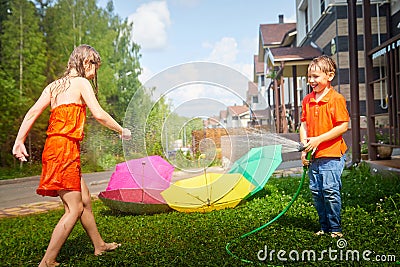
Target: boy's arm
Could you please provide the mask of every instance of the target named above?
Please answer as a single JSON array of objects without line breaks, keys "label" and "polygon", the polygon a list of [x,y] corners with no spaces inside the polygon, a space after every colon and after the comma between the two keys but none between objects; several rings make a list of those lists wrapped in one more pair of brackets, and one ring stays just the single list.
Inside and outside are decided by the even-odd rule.
[{"label": "boy's arm", "polygon": [[307,142],[307,126],[306,122],[302,122],[299,129],[300,138],[300,142],[304,144],[304,146]]},{"label": "boy's arm", "polygon": [[[302,122],[299,129],[300,138],[300,142],[306,147],[307,141],[307,126],[306,122]],[[305,166],[309,165],[309,160],[306,159],[306,154],[308,153],[304,150],[301,155],[302,164]]]}]

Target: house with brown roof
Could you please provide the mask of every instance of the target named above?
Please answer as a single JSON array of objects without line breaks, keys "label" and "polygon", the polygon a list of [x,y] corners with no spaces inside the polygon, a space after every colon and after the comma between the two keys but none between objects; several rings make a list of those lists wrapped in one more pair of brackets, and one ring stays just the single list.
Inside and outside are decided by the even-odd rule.
[{"label": "house with brown roof", "polygon": [[248,88],[246,92],[246,103],[248,103],[251,110],[256,110],[265,109],[267,106],[264,95],[265,95],[265,91],[259,89],[258,84],[254,82],[249,81],[248,84]]},{"label": "house with brown roof", "polygon": [[278,23],[264,24],[260,24],[259,33],[259,55],[264,52],[264,48],[280,47],[286,38],[292,33],[296,31],[296,23],[284,23],[284,16],[279,14],[278,19]]},{"label": "house with brown roof", "polygon": [[[260,91],[265,86],[267,109],[271,109],[275,120],[276,132],[287,132],[290,128],[288,118],[293,118],[293,131],[300,125],[301,99],[309,92],[307,84],[307,67],[311,59],[322,54],[328,55],[336,61],[337,67],[336,77],[332,82],[334,89],[345,96],[351,117],[351,134],[350,143],[354,162],[359,162],[361,135],[368,136],[368,147],[369,159],[376,160],[380,155],[377,148],[381,145],[376,138],[376,134],[383,131],[387,138],[385,146],[393,148],[400,147],[400,71],[400,1],[374,0],[353,1],[339,0],[314,1],[310,0],[296,0],[296,22],[294,30],[292,24],[283,22],[283,16],[279,16],[279,24],[260,24],[258,55],[254,57],[254,79]],[[365,118],[367,133],[360,131],[361,118]]]},{"label": "house with brown roof", "polygon": [[220,125],[224,126],[225,127],[226,127],[227,121],[227,110],[221,110],[219,115],[219,119]]},{"label": "house with brown roof", "polygon": [[[259,30],[259,44],[258,55],[254,56],[254,80],[258,85],[258,90],[264,95],[266,106],[266,112],[257,112],[260,114],[269,114],[270,118],[265,118],[264,123],[268,123],[268,126],[273,127],[279,132],[285,132],[294,131],[299,125],[299,107],[302,98],[306,93],[307,89],[305,79],[299,86],[297,82],[297,72],[302,73],[306,73],[306,69],[310,60],[314,57],[320,55],[321,51],[311,46],[299,47],[295,47],[296,36],[297,32],[296,27],[296,23],[285,23],[283,15],[279,15],[279,23],[265,24],[261,24]],[[288,118],[294,118],[294,120],[288,121]]]},{"label": "house with brown roof", "polygon": [[211,117],[206,118],[208,119],[203,120],[203,124],[204,128],[219,128],[219,124],[220,122],[219,117],[215,116]]},{"label": "house with brown roof", "polygon": [[[335,59],[337,66],[336,78],[332,82],[334,89],[345,96],[351,117],[351,139],[350,139],[353,162],[358,162],[360,158],[360,143],[364,141],[361,136],[368,136],[368,149],[369,159],[376,160],[380,154],[376,151],[380,145],[376,137],[376,133],[383,132],[388,138],[385,145],[392,148],[400,147],[400,76],[399,72],[400,60],[400,1],[374,0],[353,1],[337,0],[320,1],[306,0],[296,0],[296,9],[297,26],[296,47],[312,46]],[[360,128],[363,119],[367,122],[367,133]]]},{"label": "house with brown roof", "polygon": [[228,106],[227,108],[226,119],[227,123],[226,124],[226,128],[238,128],[247,127],[248,123],[250,120],[250,111],[248,106],[246,105],[237,105],[233,106]]}]

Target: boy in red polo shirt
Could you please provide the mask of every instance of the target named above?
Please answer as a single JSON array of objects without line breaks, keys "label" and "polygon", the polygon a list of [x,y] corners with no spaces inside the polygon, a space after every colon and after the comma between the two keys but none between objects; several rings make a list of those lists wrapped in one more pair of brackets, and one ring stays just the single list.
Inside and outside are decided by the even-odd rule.
[{"label": "boy in red polo shirt", "polygon": [[[313,59],[308,68],[308,82],[313,91],[303,99],[300,132],[300,139],[306,148],[303,152],[301,158],[304,165],[310,165],[308,174],[310,181],[310,188],[318,215],[321,228],[315,235],[321,235],[330,232],[332,237],[342,237],[341,218],[341,198],[340,194],[341,186],[341,176],[344,166],[347,147],[342,136],[348,130],[349,115],[346,106],[346,102],[344,97],[332,88],[331,83],[335,75],[336,69],[336,63],[329,57],[324,55]],[[305,157],[308,151],[313,151],[313,159],[309,162]]]}]

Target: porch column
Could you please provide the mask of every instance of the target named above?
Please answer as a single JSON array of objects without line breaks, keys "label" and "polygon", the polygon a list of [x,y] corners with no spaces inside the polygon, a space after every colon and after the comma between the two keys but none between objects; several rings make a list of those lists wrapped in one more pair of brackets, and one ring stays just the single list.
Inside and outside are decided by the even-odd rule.
[{"label": "porch column", "polygon": [[297,79],[297,68],[294,64],[294,66],[292,66],[293,85],[294,99],[294,119],[295,127],[294,131],[296,131],[299,126],[299,113],[298,102]]},{"label": "porch column", "polygon": [[280,113],[279,108],[280,104],[279,97],[279,93],[278,82],[276,78],[274,78],[274,96],[275,108],[276,128],[276,133],[280,133]]},{"label": "porch column", "polygon": [[374,108],[374,90],[372,82],[373,76],[373,65],[372,58],[369,54],[372,48],[371,20],[370,0],[363,0],[363,11],[364,37],[365,71],[365,77],[366,99],[366,109],[367,121],[368,143],[368,155],[370,160],[376,160],[377,158],[376,148],[370,144],[376,142],[375,131],[375,121],[373,115],[375,113]]},{"label": "porch column", "polygon": [[349,39],[349,48],[350,70],[350,84],[351,106],[351,122],[352,144],[352,163],[359,163],[361,158],[360,139],[360,128],[359,93],[358,63],[357,30],[357,13],[356,0],[347,0],[348,4],[348,17]]}]

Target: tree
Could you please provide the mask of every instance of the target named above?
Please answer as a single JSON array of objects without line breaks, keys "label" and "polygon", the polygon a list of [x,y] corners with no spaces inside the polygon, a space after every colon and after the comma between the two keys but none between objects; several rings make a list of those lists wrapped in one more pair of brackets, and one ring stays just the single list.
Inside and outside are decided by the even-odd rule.
[{"label": "tree", "polygon": [[[13,109],[10,113],[8,120],[13,122],[13,127],[5,129],[14,138],[16,134],[20,123],[27,109],[37,98],[40,94],[43,88],[45,80],[44,71],[46,62],[44,37],[39,28],[39,17],[37,16],[35,7],[32,2],[25,0],[16,0],[11,2],[7,18],[2,22],[1,47],[1,70],[4,80],[0,86],[0,90],[3,94],[9,96],[8,104],[8,109]],[[29,140],[36,140],[35,144],[29,143],[28,148],[37,148],[37,150],[30,150],[31,154],[31,159],[39,156],[43,142],[43,133],[47,124],[47,119],[40,118],[35,125],[30,134]],[[11,149],[4,150],[0,153],[10,153]],[[14,97],[19,94],[18,100]],[[20,106],[21,102],[25,105]],[[14,103],[9,100],[14,100]],[[15,110],[19,111],[16,114]]]},{"label": "tree", "polygon": [[[125,112],[131,98],[140,85],[137,77],[140,73],[139,56],[139,48],[130,38],[131,26],[114,14],[111,0],[106,9],[98,8],[95,0],[60,0],[47,9],[44,24],[44,28],[48,45],[48,82],[54,80],[64,72],[68,57],[74,47],[84,43],[92,46],[100,53],[102,60],[102,66],[99,70],[98,77],[99,92],[98,99],[103,108],[113,116],[119,123],[123,122]],[[116,139],[115,134],[104,128],[91,118],[90,114],[85,128],[87,133],[82,145],[83,151],[87,152],[90,164],[96,164],[109,154],[119,157],[123,156],[121,144],[109,141]]]},{"label": "tree", "polygon": [[[130,38],[133,25],[114,14],[112,1],[109,1],[106,9],[98,8],[96,0],[15,0],[11,1],[3,0],[0,4],[0,93],[7,97],[0,101],[1,120],[0,127],[0,140],[4,149],[0,152],[0,165],[6,164],[3,155],[11,156],[12,143],[23,116],[27,110],[40,95],[45,85],[60,77],[64,73],[70,53],[77,46],[81,44],[90,44],[98,50],[102,58],[102,66],[99,71],[98,77],[99,93],[98,98],[103,108],[113,116],[121,124],[124,120],[125,112],[134,94],[141,85],[137,77],[141,73],[139,47]],[[123,155],[121,143],[114,133],[104,128],[94,121],[89,112],[87,125],[85,131],[90,133],[84,140],[82,146],[83,154],[94,155],[93,163],[97,165],[98,158],[102,162],[111,155],[117,158]],[[45,113],[35,124],[31,132],[32,144],[27,146],[33,149],[33,158],[39,159],[45,138],[48,117]]]},{"label": "tree", "polygon": [[3,22],[2,47],[2,67],[17,83],[21,95],[33,98],[35,98],[39,88],[43,87],[45,79],[44,72],[46,62],[45,57],[45,46],[44,37],[39,28],[39,19],[36,14],[36,10],[32,2],[25,0],[16,0],[11,2],[10,14],[7,20]]},{"label": "tree", "polygon": [[20,116],[20,110],[23,109],[24,103],[27,101],[21,102],[21,97],[15,85],[15,81],[10,77],[0,68],[0,93],[2,97],[0,99],[0,166],[6,166],[12,164],[12,156],[11,149],[15,138],[10,138],[10,135],[15,136],[18,129],[17,127],[20,122],[19,118]]},{"label": "tree", "polygon": [[[5,20],[7,20],[9,13],[11,12],[10,7],[10,1],[6,0],[2,0],[0,3],[0,35],[4,34],[3,33],[3,24]],[[1,40],[0,43],[0,52],[2,49]],[[1,59],[0,57],[0,61],[1,63]]]}]

